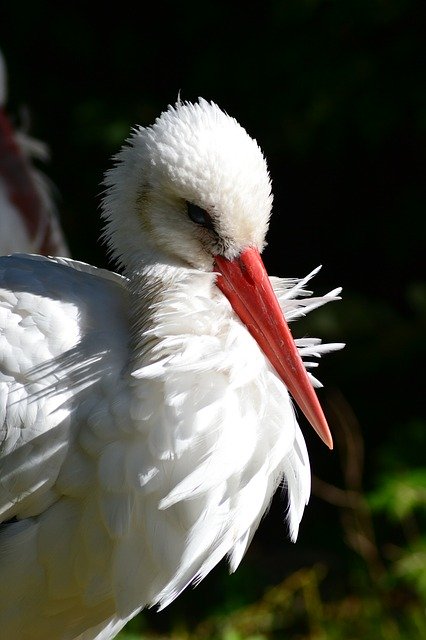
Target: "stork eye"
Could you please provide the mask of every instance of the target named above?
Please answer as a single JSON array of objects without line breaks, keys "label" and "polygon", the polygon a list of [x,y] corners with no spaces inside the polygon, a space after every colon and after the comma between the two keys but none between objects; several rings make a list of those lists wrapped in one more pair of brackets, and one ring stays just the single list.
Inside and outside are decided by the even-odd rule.
[{"label": "stork eye", "polygon": [[195,223],[208,229],[214,230],[213,222],[209,214],[203,209],[197,205],[187,201],[187,209],[189,218]]}]

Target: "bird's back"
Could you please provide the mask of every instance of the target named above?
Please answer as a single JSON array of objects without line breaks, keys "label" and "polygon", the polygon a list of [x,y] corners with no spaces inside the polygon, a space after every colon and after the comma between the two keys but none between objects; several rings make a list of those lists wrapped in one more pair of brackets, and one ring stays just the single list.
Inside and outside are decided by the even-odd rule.
[{"label": "bird's back", "polygon": [[[109,389],[116,388],[127,357],[127,291],[125,278],[72,261],[17,255],[0,259],[0,479],[0,628],[4,637],[34,640],[41,638],[77,637],[85,606],[81,601],[82,579],[76,576],[76,567],[72,567],[75,543],[69,538],[79,536],[78,526],[82,524],[82,487],[93,479],[89,459],[76,455],[74,443],[84,427],[89,405],[101,401]],[[102,604],[91,604],[93,624],[108,619],[108,598],[101,598]],[[95,537],[94,524],[89,533]],[[102,543],[101,537],[92,547]],[[73,632],[71,620],[77,625]],[[61,635],[68,626],[67,635]]]}]

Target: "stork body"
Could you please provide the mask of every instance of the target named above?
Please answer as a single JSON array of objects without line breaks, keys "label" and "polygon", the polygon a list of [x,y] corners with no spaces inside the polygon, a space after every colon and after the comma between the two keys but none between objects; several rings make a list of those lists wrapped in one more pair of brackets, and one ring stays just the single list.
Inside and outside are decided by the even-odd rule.
[{"label": "stork body", "polygon": [[[124,276],[65,259],[16,256],[0,259],[0,478],[0,628],[7,638],[23,640],[107,640],[144,606],[168,605],[189,583],[198,582],[227,554],[232,571],[237,567],[279,483],[284,480],[288,490],[290,535],[294,541],[310,489],[309,460],[287,388],[247,326],[237,316],[231,294],[224,295],[217,285],[217,264],[227,277],[227,264],[261,250],[270,210],[269,180],[261,151],[236,122],[209,103],[171,107],[151,128],[138,130],[123,149],[106,180],[108,190],[104,203],[107,237],[114,255],[123,264]],[[337,290],[321,298],[307,298],[303,281],[272,279],[272,285],[288,321],[338,296]],[[338,347],[307,338],[297,345],[302,355],[315,355]],[[242,169],[220,142],[233,134],[245,161]],[[173,153],[184,148],[182,159]]]}]

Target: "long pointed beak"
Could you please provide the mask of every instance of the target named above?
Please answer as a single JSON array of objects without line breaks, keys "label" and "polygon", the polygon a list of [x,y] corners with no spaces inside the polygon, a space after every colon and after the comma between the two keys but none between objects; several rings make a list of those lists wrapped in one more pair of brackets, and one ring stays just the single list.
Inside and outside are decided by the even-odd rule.
[{"label": "long pointed beak", "polygon": [[247,248],[237,259],[229,260],[221,256],[216,256],[215,268],[219,273],[216,284],[228,299],[236,313],[255,339],[287,387],[296,402],[312,426],[328,448],[333,449],[332,437],[325,417],[296,346],[273,289],[259,252],[254,248]]}]

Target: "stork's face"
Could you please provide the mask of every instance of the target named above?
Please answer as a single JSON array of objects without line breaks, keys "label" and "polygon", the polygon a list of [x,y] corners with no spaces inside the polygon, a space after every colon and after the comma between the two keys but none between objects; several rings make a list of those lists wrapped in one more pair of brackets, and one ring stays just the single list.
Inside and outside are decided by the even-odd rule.
[{"label": "stork's face", "polygon": [[[272,200],[270,181],[265,160],[257,144],[236,121],[221,111],[216,105],[201,100],[199,104],[178,105],[164,113],[150,128],[137,131],[131,139],[131,146],[124,149],[118,158],[129,167],[131,159],[133,178],[128,187],[127,197],[138,223],[143,247],[147,241],[153,250],[203,270],[212,270],[215,256],[219,254],[228,258],[237,257],[248,245],[262,250],[270,216]],[[119,164],[113,171],[121,169]]]}]

